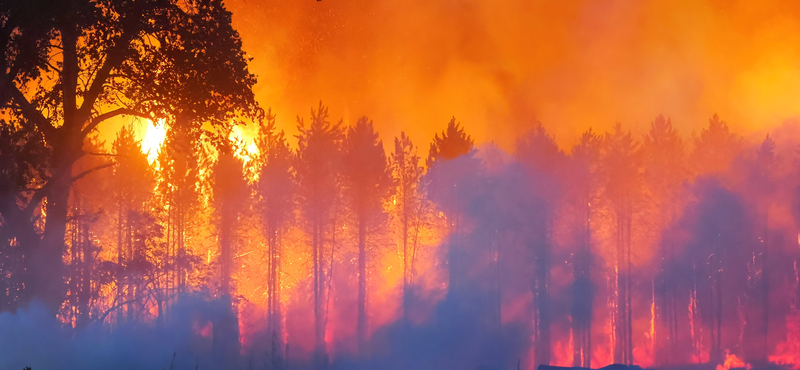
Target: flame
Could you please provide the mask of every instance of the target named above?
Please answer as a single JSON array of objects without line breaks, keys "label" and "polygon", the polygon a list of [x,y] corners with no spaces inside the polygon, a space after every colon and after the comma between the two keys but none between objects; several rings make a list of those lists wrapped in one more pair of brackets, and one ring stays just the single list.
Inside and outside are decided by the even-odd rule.
[{"label": "flame", "polygon": [[716,370],[729,370],[733,368],[741,368],[752,369],[752,366],[738,358],[735,354],[731,354],[727,349],[726,352],[726,356],[725,360],[723,364],[717,365]]},{"label": "flame", "polygon": [[236,154],[244,163],[248,163],[258,156],[259,151],[255,141],[255,135],[249,131],[247,126],[239,125],[233,125],[229,138],[232,142],[237,143],[241,146]]},{"label": "flame", "polygon": [[781,365],[788,365],[795,369],[800,369],[800,315],[798,312],[794,312],[786,317],[787,336],[785,341],[780,342],[776,347],[774,354],[768,357],[770,362]]},{"label": "flame", "polygon": [[570,331],[570,336],[568,341],[556,341],[553,348],[554,351],[553,356],[551,363],[557,366],[570,367],[573,365],[574,352],[573,349],[572,333]]},{"label": "flame", "polygon": [[155,162],[158,156],[158,152],[166,137],[167,128],[162,118],[155,123],[149,120],[147,120],[146,128],[142,138],[141,147],[143,153],[147,154],[148,160],[151,164]]}]

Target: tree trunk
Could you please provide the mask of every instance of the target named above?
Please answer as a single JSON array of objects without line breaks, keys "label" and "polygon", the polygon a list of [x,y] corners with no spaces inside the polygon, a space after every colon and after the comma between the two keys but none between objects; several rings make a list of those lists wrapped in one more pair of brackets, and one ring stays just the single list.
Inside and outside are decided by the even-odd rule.
[{"label": "tree trunk", "polygon": [[358,265],[358,323],[357,323],[359,354],[363,359],[367,354],[367,326],[366,291],[367,287],[366,270],[366,221],[362,211],[358,221],[358,238],[359,242]]},{"label": "tree trunk", "polygon": [[409,221],[407,202],[407,197],[404,190],[403,192],[402,207],[403,205],[402,218],[403,258],[403,318],[408,320],[408,314],[410,303],[409,280],[410,276],[409,275],[408,241]]},{"label": "tree trunk", "polygon": [[54,312],[58,311],[63,301],[66,286],[64,281],[65,269],[62,257],[64,252],[70,188],[69,182],[72,164],[69,160],[64,163],[59,163],[52,169],[53,177],[48,184],[52,184],[48,194],[45,227],[42,243],[31,251],[31,255],[28,264],[30,282],[29,285],[32,297],[40,300],[49,311]]}]

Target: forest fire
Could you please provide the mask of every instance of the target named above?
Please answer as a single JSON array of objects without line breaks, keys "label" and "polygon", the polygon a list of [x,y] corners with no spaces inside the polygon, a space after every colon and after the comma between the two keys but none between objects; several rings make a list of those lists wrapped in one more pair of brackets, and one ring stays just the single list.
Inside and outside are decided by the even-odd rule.
[{"label": "forest fire", "polygon": [[0,3],[0,235],[0,368],[341,369],[584,369],[755,370],[800,369],[800,105],[785,96],[800,96],[800,20],[792,6],[768,1],[756,8],[748,3],[605,2],[464,1],[394,5],[366,0],[281,2],[228,0],[31,0]]}]

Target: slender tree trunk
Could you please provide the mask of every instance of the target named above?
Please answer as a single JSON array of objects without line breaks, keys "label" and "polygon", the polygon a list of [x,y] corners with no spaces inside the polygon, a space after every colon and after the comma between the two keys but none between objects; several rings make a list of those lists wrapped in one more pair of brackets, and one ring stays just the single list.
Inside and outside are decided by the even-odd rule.
[{"label": "slender tree trunk", "polygon": [[368,321],[366,303],[367,285],[366,272],[366,221],[362,211],[360,213],[358,223],[358,243],[359,247],[358,258],[358,321],[357,326],[358,336],[359,354],[362,358],[367,355],[367,327]]},{"label": "slender tree trunk", "polygon": [[[407,320],[410,303],[409,281],[410,277],[409,270],[409,255],[408,242],[409,220],[406,192],[404,188],[402,199],[402,231],[403,253],[403,318]],[[401,185],[405,188],[405,183]]]},{"label": "slender tree trunk", "polygon": [[[123,262],[124,264],[123,245],[123,236],[124,232],[123,221],[123,212],[122,199],[118,199],[119,203],[117,209],[117,250],[118,255],[117,260],[119,274],[117,277],[117,299],[122,300],[124,299],[124,286],[125,274],[122,270]],[[121,313],[117,313],[118,321],[124,321],[120,319],[125,316]]]},{"label": "slender tree trunk", "polygon": [[763,345],[763,359],[766,359],[769,354],[769,328],[770,306],[770,275],[769,273],[770,269],[768,265],[769,259],[769,204],[767,203],[765,207],[765,216],[764,247],[762,265],[762,276],[764,288],[763,299],[763,336],[764,340]]},{"label": "slender tree trunk", "polygon": [[325,314],[323,305],[325,301],[325,277],[323,264],[324,252],[323,248],[324,242],[324,226],[320,216],[317,216],[313,228],[314,279],[315,297],[315,346],[316,360],[315,368],[320,369],[327,368],[327,352],[325,338]]},{"label": "slender tree trunk", "polygon": [[534,296],[537,308],[537,325],[536,330],[537,334],[536,349],[536,362],[539,364],[549,365],[551,357],[550,334],[549,274],[550,264],[549,225],[543,227],[539,236],[539,245],[540,251],[537,257],[536,278]]},{"label": "slender tree trunk", "polygon": [[625,286],[626,288],[624,269],[625,267],[623,249],[624,251],[624,240],[622,222],[622,216],[618,209],[616,217],[616,226],[617,232],[616,239],[616,297],[617,301],[614,337],[615,341],[614,346],[614,363],[625,364],[625,353],[626,345],[625,341],[626,335],[625,331],[627,327],[625,324],[625,306],[626,302],[625,295]]},{"label": "slender tree trunk", "polygon": [[573,321],[573,336],[575,343],[573,357],[573,367],[591,367],[591,335],[592,311],[594,291],[590,277],[591,245],[591,209],[586,200],[587,207],[582,219],[578,221],[578,225],[583,228],[582,232],[583,237],[575,256],[574,269],[573,273],[575,280],[574,284],[572,317]]},{"label": "slender tree trunk", "polygon": [[626,214],[626,257],[627,261],[626,272],[626,280],[627,284],[626,291],[626,306],[627,322],[626,339],[627,343],[626,356],[627,360],[626,364],[633,364],[633,340],[632,336],[633,332],[632,327],[632,294],[633,290],[632,281],[632,255],[631,251],[632,243],[632,220],[633,216],[632,203],[630,199],[628,199]]}]

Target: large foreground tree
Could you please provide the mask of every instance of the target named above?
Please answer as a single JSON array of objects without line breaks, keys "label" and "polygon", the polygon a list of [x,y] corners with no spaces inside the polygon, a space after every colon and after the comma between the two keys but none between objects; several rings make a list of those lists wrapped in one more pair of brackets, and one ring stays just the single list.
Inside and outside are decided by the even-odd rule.
[{"label": "large foreground tree", "polygon": [[[40,298],[53,312],[61,305],[65,293],[63,255],[70,188],[76,180],[97,169],[110,166],[111,162],[77,173],[73,173],[73,164],[87,154],[83,148],[87,135],[108,119],[123,115],[154,117],[181,117],[176,122],[188,125],[198,125],[205,122],[226,126],[235,113],[256,111],[252,90],[255,78],[248,70],[238,33],[231,27],[231,15],[219,0],[148,0],[134,1],[112,0],[0,0],[0,44],[3,55],[0,59],[0,111],[30,133],[31,139],[41,136],[47,148],[46,155],[25,157],[25,161],[43,161],[47,167],[43,178],[34,189],[23,189],[30,193],[24,205],[26,209],[44,205],[44,228],[34,241],[19,235],[13,243],[25,241],[29,245],[22,245],[26,268],[25,296]],[[2,197],[18,197],[15,192],[4,192]],[[3,210],[5,220],[15,216]]]}]

